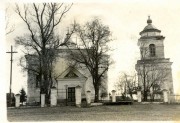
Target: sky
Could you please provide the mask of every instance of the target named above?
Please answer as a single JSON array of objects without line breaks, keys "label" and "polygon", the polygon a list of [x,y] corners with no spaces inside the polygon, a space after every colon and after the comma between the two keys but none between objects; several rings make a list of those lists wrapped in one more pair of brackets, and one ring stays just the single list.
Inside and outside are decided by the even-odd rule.
[{"label": "sky", "polygon": [[[136,0],[132,1],[128,0],[117,1],[103,0],[96,1],[88,0],[85,2],[75,0],[72,7],[63,20],[60,26],[63,32],[67,30],[68,25],[72,23],[75,20],[80,23],[84,23],[90,20],[95,17],[101,19],[102,23],[108,26],[112,32],[112,36],[113,40],[109,46],[114,49],[111,53],[111,57],[114,63],[110,68],[108,75],[109,91],[115,88],[113,86],[116,81],[117,81],[121,71],[122,72],[133,73],[135,70],[135,65],[138,59],[140,59],[139,50],[137,43],[140,37],[139,32],[141,32],[147,24],[146,22],[149,15],[152,20],[152,24],[157,28],[161,30],[161,34],[166,37],[164,43],[165,57],[170,59],[171,62],[173,62],[172,69],[173,76],[174,88],[176,94],[180,94],[180,56],[179,52],[180,47],[180,43],[179,39],[180,33],[179,26],[180,28],[180,17],[178,17],[180,14],[180,2],[177,0],[154,0],[150,1]],[[3,85],[2,90],[9,93],[9,84],[10,54],[6,54],[5,52],[10,51],[10,46],[13,45],[14,46],[14,38],[17,36],[21,36],[27,32],[26,26],[16,13],[11,6],[9,11],[10,17],[10,23],[15,26],[15,30],[10,34],[2,38],[3,42],[2,42],[0,47],[1,51],[1,55],[3,59],[1,62],[3,65],[1,69],[3,72],[1,74]],[[26,74],[21,71],[21,67],[18,66],[19,58],[23,54],[20,48],[15,47],[14,48],[18,53],[14,55],[13,69],[12,90],[14,93],[18,93],[22,87],[27,88],[27,78]],[[4,18],[4,13],[2,9],[5,7],[1,5],[1,18]],[[2,35],[6,32],[2,31]],[[4,27],[1,24],[2,30]]]}]

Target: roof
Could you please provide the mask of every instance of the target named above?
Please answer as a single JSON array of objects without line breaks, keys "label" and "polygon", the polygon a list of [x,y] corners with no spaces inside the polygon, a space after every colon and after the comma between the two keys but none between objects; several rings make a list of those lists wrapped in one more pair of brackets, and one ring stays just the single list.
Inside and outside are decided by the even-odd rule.
[{"label": "roof", "polygon": [[149,15],[147,22],[148,25],[143,29],[144,30],[140,32],[140,36],[142,33],[149,32],[160,32],[162,31],[158,29],[153,25],[152,24],[152,19],[151,21],[150,17]]},{"label": "roof", "polygon": [[59,79],[63,79],[61,78],[66,79],[70,78],[73,79],[80,79],[78,78],[84,79],[82,78],[87,79],[87,77],[86,77],[76,69],[73,67],[68,67],[65,71],[61,73],[61,75],[57,78]]},{"label": "roof", "polygon": [[140,38],[140,39],[144,39],[142,40],[147,39],[156,39],[157,40],[164,39],[166,37],[159,35],[161,36],[151,36],[145,37],[147,36],[141,37]]}]

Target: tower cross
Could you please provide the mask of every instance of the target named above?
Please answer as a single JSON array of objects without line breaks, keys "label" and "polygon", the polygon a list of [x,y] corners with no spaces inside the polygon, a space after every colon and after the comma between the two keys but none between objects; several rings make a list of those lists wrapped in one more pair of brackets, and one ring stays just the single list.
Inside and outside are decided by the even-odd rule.
[{"label": "tower cross", "polygon": [[11,54],[10,65],[10,88],[9,86],[10,95],[11,97],[11,92],[12,78],[12,67],[13,57],[13,53],[18,53],[15,51],[13,51],[13,48],[11,44],[11,51],[10,52],[6,52],[6,53],[10,53]]}]

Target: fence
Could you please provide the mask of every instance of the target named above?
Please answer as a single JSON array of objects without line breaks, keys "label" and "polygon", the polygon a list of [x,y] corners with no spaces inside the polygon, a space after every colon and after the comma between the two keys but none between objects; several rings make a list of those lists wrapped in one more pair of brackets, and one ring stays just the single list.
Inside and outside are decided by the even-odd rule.
[{"label": "fence", "polygon": [[[150,102],[164,102],[164,98],[163,93],[156,93],[153,95],[147,95],[147,101]],[[167,94],[167,102],[173,104],[180,104],[180,95],[171,94]],[[133,100],[137,101],[137,94],[133,94],[132,97],[133,95]],[[130,95],[126,95],[129,97],[130,97]],[[143,98],[143,94],[142,97],[140,98]],[[121,97],[120,95],[119,97]]]},{"label": "fence", "polygon": [[169,103],[180,103],[180,95],[169,95]]}]

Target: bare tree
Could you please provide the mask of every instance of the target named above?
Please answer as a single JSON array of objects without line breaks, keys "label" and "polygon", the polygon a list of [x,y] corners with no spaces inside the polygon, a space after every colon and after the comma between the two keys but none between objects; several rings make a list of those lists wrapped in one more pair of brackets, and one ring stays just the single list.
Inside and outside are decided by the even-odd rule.
[{"label": "bare tree", "polygon": [[123,97],[127,97],[127,93],[128,94],[132,97],[130,98],[133,99],[133,96],[132,96],[135,91],[136,91],[138,86],[136,78],[136,74],[130,75],[129,75],[126,73],[121,73],[119,79],[115,84],[116,85],[114,85],[116,89],[120,90]]},{"label": "bare tree", "polygon": [[107,44],[112,40],[110,39],[111,33],[108,26],[103,25],[99,19],[95,19],[89,22],[88,22],[83,26],[76,24],[75,28],[75,34],[79,39],[76,44],[76,50],[71,52],[71,54],[70,58],[75,61],[75,63],[86,67],[90,73],[92,77],[92,82],[94,87],[95,93],[95,100],[93,101],[98,102],[99,100],[99,95],[100,87],[103,85],[104,81],[103,79],[107,77],[106,76],[109,66],[111,63],[109,57],[110,56],[106,53],[111,49],[109,49]]},{"label": "bare tree", "polygon": [[[51,85],[52,87],[52,81],[53,61],[54,63],[57,57],[59,47],[65,45],[68,41],[69,36],[65,38],[67,39],[60,38],[60,36],[55,32],[59,32],[57,30],[57,26],[61,23],[63,18],[65,15],[70,9],[72,5],[66,5],[63,3],[59,4],[55,3],[44,3],[38,4],[32,3],[34,4],[25,4],[22,6],[16,4],[16,8],[15,10],[19,17],[23,20],[27,27],[27,33],[23,36],[17,36],[15,40],[17,45],[22,45],[25,49],[24,53],[27,59],[25,60],[29,60],[32,63],[27,66],[22,66],[27,70],[35,73],[39,76],[40,86],[40,92],[46,94],[46,99],[50,98],[49,97],[50,91],[49,92]],[[70,35],[73,33],[71,31]],[[33,54],[34,55],[29,55],[29,54]],[[31,64],[34,64],[34,68],[33,65]]]},{"label": "bare tree", "polygon": [[14,31],[15,29],[15,25],[10,23],[10,19],[11,15],[10,16],[9,9],[10,9],[8,5],[5,10],[5,16],[6,24],[5,28],[6,32],[6,35],[8,35]]},{"label": "bare tree", "polygon": [[154,63],[147,64],[145,61],[142,66],[138,68],[138,74],[139,78],[138,78],[141,83],[143,87],[141,88],[143,89],[144,101],[147,101],[147,97],[149,93],[150,95],[150,89],[152,92],[151,91],[153,97],[154,96],[155,86],[157,86],[161,87],[161,86],[163,83],[167,78],[169,73],[169,69],[167,68],[163,68],[159,66],[160,65],[156,63],[152,64]]}]

